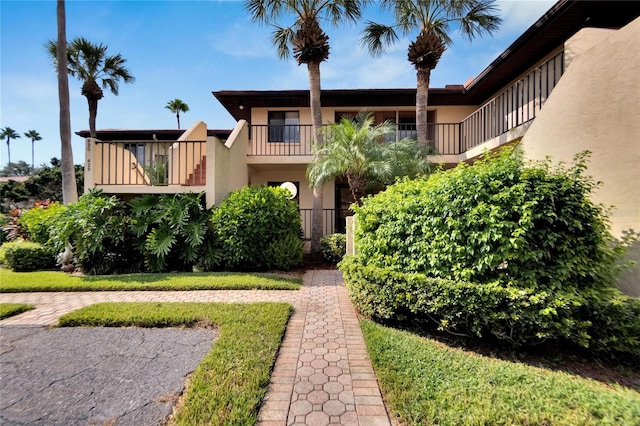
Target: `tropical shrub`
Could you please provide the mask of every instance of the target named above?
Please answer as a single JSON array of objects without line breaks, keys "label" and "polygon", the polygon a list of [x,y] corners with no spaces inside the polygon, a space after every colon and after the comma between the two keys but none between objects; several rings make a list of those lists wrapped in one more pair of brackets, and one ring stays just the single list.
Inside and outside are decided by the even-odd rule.
[{"label": "tropical shrub", "polygon": [[211,220],[215,236],[224,255],[220,266],[226,269],[251,271],[278,268],[290,269],[300,263],[302,256],[302,244],[292,244],[278,259],[274,259],[276,246],[282,248],[288,243],[300,238],[301,220],[297,204],[289,199],[289,192],[281,188],[262,186],[250,186],[231,192],[213,212]]},{"label": "tropical shrub", "polygon": [[207,225],[210,215],[203,202],[203,194],[187,193],[183,194],[157,196],[147,195],[136,198],[130,202],[131,210],[131,229],[138,240],[137,248],[144,257],[145,265],[150,272],[182,271],[191,271],[198,261],[199,255],[202,251],[208,231]]},{"label": "tropical shrub", "polygon": [[0,249],[1,253],[0,257],[5,265],[9,268],[17,272],[29,272],[43,270],[50,270],[55,268],[55,259],[53,253],[47,248],[41,244],[22,240],[15,240],[3,244]]},{"label": "tropical shrub", "polygon": [[337,264],[343,258],[346,253],[346,234],[336,233],[334,234],[328,235],[321,238],[320,247],[325,261],[332,264]]},{"label": "tropical shrub", "polygon": [[77,203],[70,204],[52,217],[50,230],[50,240],[56,253],[61,253],[69,242],[72,246],[76,264],[85,274],[107,274],[132,272],[139,269],[140,259],[135,251],[132,235],[129,231],[129,217],[126,204],[114,196],[109,197],[104,195],[101,190],[93,190],[81,196]]},{"label": "tropical shrub", "polygon": [[37,201],[32,209],[23,210],[18,220],[25,235],[28,240],[45,245],[49,244],[50,236],[50,226],[55,216],[66,208],[61,203],[48,201]]},{"label": "tropical shrub", "polygon": [[[472,166],[461,165],[452,170],[438,172],[427,179],[403,180],[354,208],[358,217],[355,234],[358,254],[340,263],[354,302],[363,313],[385,320],[412,319],[433,321],[440,330],[476,336],[492,336],[516,344],[537,344],[549,339],[570,342],[595,352],[622,352],[640,355],[638,321],[632,319],[636,302],[620,302],[620,292],[614,287],[620,259],[632,236],[616,243],[609,233],[604,207],[592,203],[588,196],[596,184],[584,174],[587,153],[580,154],[572,166],[552,167],[549,161],[525,163],[517,153],[508,150],[497,156],[490,154]],[[614,330],[621,341],[607,343]],[[618,324],[606,318],[620,319]]]}]

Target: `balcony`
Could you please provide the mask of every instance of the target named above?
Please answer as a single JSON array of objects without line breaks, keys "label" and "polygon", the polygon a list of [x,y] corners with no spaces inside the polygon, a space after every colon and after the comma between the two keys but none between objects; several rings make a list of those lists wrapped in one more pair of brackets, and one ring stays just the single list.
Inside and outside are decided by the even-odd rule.
[{"label": "balcony", "polygon": [[[480,107],[460,123],[431,123],[427,125],[428,138],[436,155],[460,155],[486,142],[505,134],[509,131],[533,120],[564,73],[564,51],[560,51],[549,59]],[[283,156],[312,156],[311,144],[314,138],[312,125],[251,125],[250,130],[248,155],[256,157]],[[396,134],[387,136],[386,140],[390,142],[407,137],[417,138],[416,126],[412,123],[396,124]]]},{"label": "balcony", "polygon": [[118,186],[122,185],[151,187],[158,186],[165,187],[202,186],[206,185],[206,141],[161,141],[151,140],[119,141],[105,142],[96,140],[93,144],[92,151],[88,165],[89,169],[93,168],[93,184],[101,186]]}]

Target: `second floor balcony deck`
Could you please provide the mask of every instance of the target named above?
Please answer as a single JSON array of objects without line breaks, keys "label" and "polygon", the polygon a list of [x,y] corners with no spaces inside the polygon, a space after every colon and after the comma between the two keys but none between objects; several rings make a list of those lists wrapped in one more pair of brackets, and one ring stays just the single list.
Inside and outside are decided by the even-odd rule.
[{"label": "second floor balcony deck", "polygon": [[[536,116],[564,73],[564,51],[560,51],[481,106],[474,112],[459,123],[431,123],[427,125],[428,138],[436,156],[456,156],[464,153],[523,125],[532,121]],[[308,157],[312,155],[313,129],[311,125],[250,125],[248,155],[252,157],[272,157],[276,156],[295,157]],[[416,126],[412,123],[397,124],[395,134],[387,136],[386,141],[391,142],[407,137],[417,139]]]}]

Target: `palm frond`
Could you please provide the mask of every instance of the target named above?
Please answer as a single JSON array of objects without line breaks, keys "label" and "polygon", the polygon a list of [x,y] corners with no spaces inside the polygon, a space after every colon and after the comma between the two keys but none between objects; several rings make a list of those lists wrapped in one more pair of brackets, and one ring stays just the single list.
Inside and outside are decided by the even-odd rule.
[{"label": "palm frond", "polygon": [[375,56],[379,56],[385,52],[386,48],[399,39],[393,27],[380,24],[370,21],[368,21],[360,41],[361,45],[367,47],[371,54]]},{"label": "palm frond", "polygon": [[272,33],[271,40],[274,45],[275,45],[277,52],[278,57],[281,59],[288,59],[292,55],[290,47],[292,43],[295,36],[295,30],[290,27],[284,27],[276,26]]}]

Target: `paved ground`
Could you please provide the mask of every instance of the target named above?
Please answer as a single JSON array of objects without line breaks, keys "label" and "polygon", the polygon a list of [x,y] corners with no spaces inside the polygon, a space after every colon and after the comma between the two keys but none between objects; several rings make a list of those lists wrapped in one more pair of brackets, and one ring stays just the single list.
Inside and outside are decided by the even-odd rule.
[{"label": "paved ground", "polygon": [[172,412],[174,405],[184,388],[185,376],[193,371],[210,350],[216,333],[212,330],[143,329],[137,328],[62,328],[50,329],[40,326],[3,326],[0,330],[0,367],[2,383],[0,390],[0,425],[157,425],[162,424]]},{"label": "paved ground", "polygon": [[259,414],[259,426],[323,425],[373,426],[390,424],[364,343],[355,312],[350,302],[339,271],[327,270],[313,270],[306,273],[303,287],[298,291],[203,291],[181,292],[117,292],[4,294],[0,295],[0,302],[34,303],[38,309],[1,321],[0,325],[10,324],[23,325],[54,325],[60,315],[90,304],[107,301],[158,301],[238,302],[283,301],[292,303],[295,309],[278,356],[267,395]]}]

